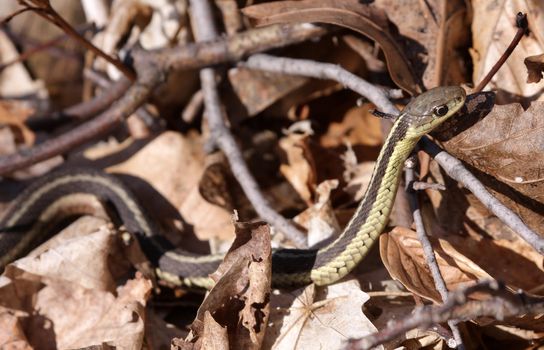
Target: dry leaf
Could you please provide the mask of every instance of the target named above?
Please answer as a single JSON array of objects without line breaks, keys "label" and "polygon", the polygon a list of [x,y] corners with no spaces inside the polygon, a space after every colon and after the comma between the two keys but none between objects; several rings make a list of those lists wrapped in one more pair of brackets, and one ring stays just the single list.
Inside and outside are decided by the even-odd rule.
[{"label": "dry leaf", "polygon": [[255,70],[244,68],[234,68],[229,70],[228,77],[238,97],[244,106],[249,116],[254,116],[294,90],[298,88],[308,81],[308,78]]},{"label": "dry leaf", "polygon": [[209,311],[206,311],[204,316],[203,327],[204,327],[202,337],[202,350],[226,350],[230,349],[229,344],[227,331],[226,327],[221,327],[214,319],[211,315]]},{"label": "dry leaf", "polygon": [[473,36],[473,47],[471,51],[474,66],[473,81],[476,85],[483,78],[509,45],[517,30],[515,23],[516,14],[520,12],[527,13],[530,32],[535,33],[528,36],[524,36],[505,64],[497,73],[488,85],[492,90],[498,90],[497,102],[502,104],[517,101],[525,103],[537,100],[542,100],[543,82],[535,84],[526,84],[526,68],[523,62],[525,57],[540,54],[544,51],[544,42],[542,38],[541,28],[537,19],[542,16],[544,9],[544,3],[537,1],[506,0],[499,2],[490,2],[486,0],[477,0],[472,2],[473,14],[472,30]]},{"label": "dry leaf", "polygon": [[308,246],[312,247],[332,236],[339,233],[341,229],[335,216],[330,200],[331,191],[338,187],[338,180],[329,180],[319,184],[316,189],[317,198],[316,203],[311,206],[294,218],[293,220],[308,231]]},{"label": "dry leaf", "polygon": [[0,101],[0,126],[8,125],[15,133],[17,141],[23,143],[27,146],[33,145],[35,140],[35,135],[25,124],[26,119],[33,113],[33,110],[24,106],[21,102],[13,101]]},{"label": "dry leaf", "polygon": [[520,104],[494,105],[492,110],[489,106],[489,98],[484,94],[469,95],[467,106],[461,114],[445,126],[446,133],[436,134],[437,138],[445,143],[447,151],[476,169],[476,176],[504,203],[521,216],[525,223],[538,232],[544,233],[544,218],[541,213],[544,202],[544,180],[541,175],[541,170],[544,166],[544,141],[541,136],[544,123],[540,116],[544,111],[544,103],[538,101],[531,104],[526,111]]},{"label": "dry leaf", "polygon": [[[138,277],[116,290],[111,271],[111,257],[122,254],[114,238],[114,234],[103,225],[96,231],[89,233],[81,230],[93,228],[96,224],[92,223],[85,226],[86,218],[81,218],[58,235],[63,236],[65,232],[73,238],[57,239],[60,244],[34,256],[25,257],[7,266],[4,273],[0,278],[0,298],[3,302],[0,308],[0,319],[5,319],[6,315],[15,313],[19,325],[16,329],[23,332],[29,344],[36,348],[77,348],[95,345],[107,344],[123,348],[140,348],[143,342],[145,310],[144,306],[151,290],[151,281]],[[10,339],[9,330],[1,328],[0,339]],[[79,230],[79,237],[73,237],[73,230]]]},{"label": "dry leaf", "polygon": [[376,0],[372,4],[386,12],[390,21],[394,23],[402,37],[406,55],[412,64],[412,69],[421,77],[424,84],[427,88],[445,85],[458,84],[466,81],[466,63],[465,52],[470,40],[470,33],[467,13],[471,13],[465,0],[427,0],[423,1],[417,0],[407,0],[403,1],[391,0]]},{"label": "dry leaf", "polygon": [[[442,299],[436,289],[420,243],[415,232],[401,227],[396,227],[393,231],[380,235],[380,254],[383,262],[392,277],[398,280],[410,291],[422,297],[441,303]],[[489,274],[472,261],[456,251],[444,240],[431,239],[440,271],[449,290],[453,290],[464,285],[483,279],[492,278]]]},{"label": "dry leaf", "polygon": [[399,345],[408,350],[409,349],[444,350],[449,348],[445,340],[444,336],[430,330],[423,331],[419,329],[415,329],[410,331],[406,332],[406,340],[402,341]]},{"label": "dry leaf", "polygon": [[277,350],[290,349],[325,349],[332,350],[345,348],[345,342],[350,339],[363,337],[377,330],[363,313],[362,308],[368,297],[360,288],[357,282],[353,280],[349,280],[322,288],[316,287],[312,284],[304,288],[288,293],[274,293],[271,303],[272,311],[263,349],[273,349]]},{"label": "dry leaf", "polygon": [[331,120],[326,131],[320,138],[319,142],[323,147],[330,148],[344,147],[345,143],[348,142],[355,147],[362,148],[356,150],[357,156],[363,159],[372,157],[375,159],[379,150],[375,150],[371,148],[381,146],[383,139],[380,122],[380,119],[373,116],[369,111],[375,107],[367,103],[362,106],[352,107],[344,114],[340,120]]},{"label": "dry leaf", "polygon": [[374,7],[364,4],[357,0],[346,0],[339,2],[332,0],[303,0],[299,1],[282,1],[259,4],[244,8],[242,12],[247,16],[257,21],[259,25],[282,23],[314,22],[334,24],[354,30],[376,41],[381,47],[385,55],[391,78],[397,85],[415,95],[422,91],[417,78],[413,73],[409,63],[399,45],[388,30],[388,22],[384,12]]},{"label": "dry leaf", "polygon": [[538,54],[540,55],[529,56],[524,59],[524,63],[527,69],[527,83],[539,83],[542,78],[542,72],[544,69],[544,54]]},{"label": "dry leaf", "polygon": [[309,205],[313,202],[314,192],[316,186],[317,176],[312,154],[309,149],[308,142],[309,134],[298,134],[292,132],[281,139],[279,143],[280,148],[284,151],[286,160],[280,167],[281,172],[291,184],[301,198]]},{"label": "dry leaf", "polygon": [[[463,237],[455,235],[447,236],[447,241],[461,254],[473,261],[495,279],[505,283],[514,289],[522,289],[526,291],[530,291],[544,285],[544,257],[533,249],[529,244],[524,241],[520,240],[514,242],[503,239],[495,239],[483,238],[476,240],[471,237]],[[525,271],[521,275],[519,271]],[[500,256],[500,260],[496,258]]]},{"label": "dry leaf", "polygon": [[[23,96],[33,96],[37,98],[47,99],[48,93],[44,85],[43,81],[38,80],[34,80],[23,63],[19,62],[6,67],[0,71],[0,95],[4,98],[19,98]],[[9,63],[17,59],[19,55],[15,46],[4,31],[0,30],[0,65]],[[3,18],[9,14],[13,9],[9,9],[9,5],[4,3],[0,12],[0,17]],[[1,13],[5,9],[7,13]]]},{"label": "dry leaf", "polygon": [[[207,240],[213,237],[222,239],[231,238],[234,230],[231,221],[231,213],[216,205],[211,204],[204,199],[200,193],[198,184],[205,169],[205,156],[201,139],[194,134],[183,135],[179,133],[169,131],[161,134],[151,141],[140,140],[131,142],[118,147],[107,146],[99,152],[100,147],[87,151],[86,155],[95,160],[95,164],[108,166],[112,163],[109,159],[117,157],[121,159],[129,157],[126,161],[117,163],[107,168],[108,172],[123,174],[126,178],[125,183],[132,188],[144,204],[152,205],[152,212],[161,214],[160,220],[169,220],[169,224],[175,227],[180,223],[185,227],[191,227],[195,235],[202,240]],[[181,237],[173,235],[168,237],[176,244]],[[149,166],[152,159],[153,166]],[[168,199],[167,204],[163,198]]]},{"label": "dry leaf", "polygon": [[[222,331],[217,327],[226,328],[228,336],[228,344],[217,344],[235,349],[259,349],[263,341],[269,313],[269,306],[271,279],[271,255],[269,226],[262,223],[237,223],[237,236],[235,241],[216,272],[211,277],[217,282],[200,307],[195,320],[192,325],[192,334],[184,341],[177,339],[175,344],[183,348],[180,344],[187,347],[193,344],[197,348],[202,344],[212,345],[216,339],[208,339],[204,337],[214,337],[214,333]],[[207,313],[212,316],[214,320],[206,320]]]}]

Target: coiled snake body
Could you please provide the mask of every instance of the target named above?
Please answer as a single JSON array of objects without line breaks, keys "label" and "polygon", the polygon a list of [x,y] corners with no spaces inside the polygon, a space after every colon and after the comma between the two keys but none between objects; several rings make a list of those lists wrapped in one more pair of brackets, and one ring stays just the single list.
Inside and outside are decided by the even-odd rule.
[{"label": "coiled snake body", "polygon": [[[320,249],[281,249],[274,252],[272,260],[273,283],[278,286],[299,285],[313,283],[320,285],[331,284],[346,275],[362,260],[385,227],[392,208],[404,162],[420,138],[457,112],[465,102],[465,93],[462,88],[452,86],[432,89],[412,100],[397,118],[378,158],[367,190],[355,213],[341,234],[331,243]],[[155,224],[149,219],[130,191],[116,177],[91,169],[77,169],[53,173],[33,183],[16,199],[0,223],[0,270],[8,263],[28,251],[29,247],[44,235],[43,224],[51,219],[55,212],[52,208],[62,206],[58,204],[71,195],[81,193],[92,195],[113,204],[126,229],[138,239],[146,256],[155,267],[159,277],[172,283],[209,287],[212,281],[207,276],[215,271],[223,255],[197,255],[175,248],[159,234]]]}]

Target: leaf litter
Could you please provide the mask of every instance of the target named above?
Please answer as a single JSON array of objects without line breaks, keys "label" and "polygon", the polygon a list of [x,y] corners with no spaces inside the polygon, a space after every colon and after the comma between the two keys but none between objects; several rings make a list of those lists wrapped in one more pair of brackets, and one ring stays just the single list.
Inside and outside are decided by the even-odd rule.
[{"label": "leaf litter", "polygon": [[[123,348],[165,348],[176,334],[172,347],[183,349],[269,348],[273,349],[344,348],[347,340],[366,336],[387,325],[381,317],[404,318],[417,303],[441,303],[415,233],[410,228],[392,227],[380,238],[379,248],[353,273],[354,277],[368,276],[367,265],[381,267],[380,282],[372,285],[350,279],[324,288],[311,285],[296,291],[271,290],[270,234],[268,225],[253,222],[256,213],[239,188],[225,158],[215,152],[206,124],[198,115],[191,125],[180,126],[180,110],[199,89],[196,70],[172,75],[147,107],[148,119],[137,113],[108,139],[71,152],[64,160],[60,156],[11,175],[16,180],[41,174],[63,162],[64,167],[90,165],[118,175],[132,189],[175,244],[197,252],[226,251],[235,242],[219,272],[213,276],[217,283],[202,303],[190,310],[196,317],[190,326],[173,318],[177,309],[166,311],[157,305],[170,294],[164,286],[157,285],[138,246],[127,246],[110,223],[107,208],[91,203],[93,217],[83,216],[28,256],[9,265],[0,280],[0,344],[17,348],[111,346]],[[301,45],[282,49],[282,54],[337,63],[380,86],[397,87],[416,95],[422,85],[477,83],[499,56],[516,30],[512,23],[517,11],[529,12],[530,31],[489,85],[496,92],[469,96],[466,110],[452,123],[433,135],[451,154],[465,162],[488,189],[542,235],[541,108],[542,4],[507,0],[502,2],[473,1],[469,10],[463,1],[403,1],[379,0],[369,4],[353,1],[306,0],[261,3],[242,9],[243,16],[259,24],[307,22],[337,24],[349,29]],[[234,133],[239,137],[252,171],[275,208],[307,230],[313,244],[340,233],[363,194],[382,141],[383,124],[368,113],[372,107],[336,83],[237,68],[231,68],[223,84],[225,110]],[[490,277],[505,282],[508,288],[543,294],[543,257],[518,238],[473,197],[452,181],[428,158],[420,157],[427,168],[420,180],[446,183],[446,192],[427,191],[423,209],[440,269],[449,290]],[[191,42],[186,6],[121,0],[111,7],[112,18],[105,31],[95,36],[96,44],[113,55],[137,42],[150,49]],[[49,65],[29,62],[28,68],[18,63],[3,70],[0,79],[1,96],[53,96],[58,106],[81,99],[80,90],[54,89],[53,76],[43,69]],[[4,101],[0,105],[0,153],[9,154],[52,137],[50,130],[36,132],[24,121],[42,106],[36,98]],[[495,347],[505,335],[526,347],[542,338],[542,315],[527,315],[497,322],[474,320],[472,344]],[[427,331],[413,330],[385,347],[444,348],[446,333],[441,326]],[[15,45],[0,32],[0,55],[2,62],[12,59]],[[95,60],[92,68],[111,78],[120,77],[116,70]],[[4,204],[12,200],[18,189],[2,182]],[[62,78],[68,81],[81,81],[80,72],[69,67]],[[94,97],[100,90],[87,80],[83,96]],[[231,35],[247,22],[237,20],[227,25]],[[271,244],[289,244],[279,232]],[[172,294],[180,299],[189,292],[174,287]],[[383,286],[398,285],[392,280],[401,281],[401,289],[393,292]],[[244,222],[231,222],[235,209]],[[59,62],[74,62],[65,51]],[[397,296],[409,291],[415,299]],[[27,13],[23,23],[36,19]],[[365,292],[385,294],[370,298]],[[222,12],[240,12],[224,6]],[[143,269],[135,274],[131,264]]]}]

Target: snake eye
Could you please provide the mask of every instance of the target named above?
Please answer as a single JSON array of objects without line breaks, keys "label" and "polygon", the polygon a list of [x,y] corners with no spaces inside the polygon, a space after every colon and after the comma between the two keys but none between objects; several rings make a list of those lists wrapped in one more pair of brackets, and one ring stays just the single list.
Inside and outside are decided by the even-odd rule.
[{"label": "snake eye", "polygon": [[449,110],[447,105],[442,105],[438,106],[433,109],[433,113],[437,116],[441,117],[446,115],[447,114]]}]

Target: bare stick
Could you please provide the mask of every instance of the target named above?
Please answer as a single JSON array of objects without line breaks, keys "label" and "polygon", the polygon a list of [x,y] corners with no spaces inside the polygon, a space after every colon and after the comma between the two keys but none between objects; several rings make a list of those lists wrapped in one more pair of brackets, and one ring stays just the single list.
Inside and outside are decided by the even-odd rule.
[{"label": "bare stick", "polygon": [[[252,55],[246,62],[239,63],[240,65],[248,68],[287,74],[304,76],[321,79],[329,79],[338,82],[354,91],[367,99],[383,112],[392,115],[398,115],[398,109],[389,100],[386,91],[373,85],[356,75],[342,68],[341,66],[327,63],[322,63],[310,60],[277,57],[263,54]],[[396,195],[395,204],[395,217],[398,224],[405,226],[411,226],[412,219],[405,193],[399,190]],[[391,128],[382,128],[383,134],[386,136]]]},{"label": "bare stick", "polygon": [[477,197],[484,205],[487,208],[503,222],[536,250],[544,255],[544,239],[531,229],[511,210],[503,204],[490,193],[487,190],[483,184],[469,171],[464,166],[462,162],[441,149],[425,137],[422,139],[423,149],[434,158],[449,176],[461,183]]},{"label": "bare stick", "polygon": [[136,110],[139,106],[145,102],[155,87],[161,82],[164,77],[153,69],[147,69],[149,72],[142,72],[141,77],[134,83],[123,97],[109,109],[93,119],[55,138],[46,141],[34,147],[0,158],[0,175],[14,171],[63,153],[87,142],[109,131],[117,125]]},{"label": "bare stick", "polygon": [[202,108],[204,96],[203,95],[202,90],[198,90],[197,92],[193,94],[189,101],[183,110],[181,114],[181,118],[184,122],[189,123],[193,122],[195,118],[201,109]]},{"label": "bare stick", "polygon": [[[406,163],[405,179],[407,186],[407,195],[410,206],[413,212],[413,217],[416,228],[416,232],[423,249],[424,255],[434,281],[435,287],[441,296],[443,301],[448,300],[448,290],[440,271],[432,245],[427,235],[420,209],[417,194],[411,187],[415,180],[415,174],[414,169],[415,165],[415,161],[408,160]],[[448,324],[453,334],[455,345],[449,347],[456,347],[461,350],[465,348],[461,336],[460,331],[455,320],[448,320]],[[447,339],[448,345],[451,343],[452,339]]]},{"label": "bare stick", "polygon": [[[135,73],[130,68],[126,66],[118,59],[107,54],[81,35],[61,16],[55,10],[48,1],[26,0],[19,0],[19,3],[57,26],[75,40],[94,53],[113,65],[126,76],[129,80],[134,81],[135,79]],[[26,1],[29,1],[37,6],[35,8]]]},{"label": "bare stick", "polygon": [[182,70],[194,68],[200,68],[220,63],[235,62],[249,55],[274,48],[283,47],[319,37],[329,32],[325,27],[317,26],[306,23],[301,24],[273,25],[249,30],[224,38],[218,38],[186,45],[182,47],[168,48],[151,51],[138,50],[138,56],[144,57],[152,64],[158,64],[164,71],[175,70]]},{"label": "bare stick", "polygon": [[[43,43],[38,44],[34,45],[30,48],[21,53],[15,58],[9,61],[0,64],[0,72],[12,65],[26,60],[33,55],[40,52],[56,46],[63,42],[69,37],[67,33],[63,33]],[[86,24],[76,30],[80,35],[86,31],[94,27],[94,25]]]},{"label": "bare stick", "polygon": [[[345,349],[369,349],[395,338],[411,329],[418,328],[427,328],[434,324],[444,322],[451,319],[468,320],[484,316],[493,317],[498,320],[502,320],[506,317],[541,313],[544,309],[544,300],[540,297],[532,297],[521,292],[515,293],[510,292],[502,285],[494,281],[483,281],[474,285],[454,291],[451,296],[443,305],[430,307],[426,306],[418,308],[412,315],[402,320],[390,323],[385,329],[350,343]],[[490,295],[489,299],[481,300],[469,300],[468,296],[476,292],[480,292]]]},{"label": "bare stick", "polygon": [[[233,136],[224,121],[220,100],[217,89],[214,68],[205,68],[200,71],[200,76],[204,98],[205,114],[214,141],[223,152],[227,158],[234,175],[257,212],[261,217],[286,235],[291,240],[299,246],[306,246],[306,239],[304,235],[270,206],[261,192],[257,183],[250,172],[246,164]],[[198,41],[214,40],[217,36],[210,5],[207,0],[190,0],[193,28]]]},{"label": "bare stick", "polygon": [[365,97],[383,112],[396,115],[398,114],[398,109],[391,103],[382,89],[380,89],[354,74],[342,68],[341,66],[328,63],[322,63],[310,60],[285,58],[272,56],[263,54],[252,55],[246,62],[240,64],[248,68],[310,77],[321,79],[328,79],[336,81]]},{"label": "bare stick", "polygon": [[[131,84],[129,80],[123,77],[122,77],[91,100],[74,105],[64,110],[46,114],[47,115],[37,114],[33,115],[25,122],[29,127],[33,128],[50,127],[61,121],[74,119],[79,120],[85,120],[102,112],[112,105],[116,101],[120,99],[127,91]],[[0,165],[5,162],[5,157],[0,157]],[[38,145],[34,147],[41,147]]]},{"label": "bare stick", "polygon": [[[179,69],[198,68],[239,59],[249,54],[302,41],[308,39],[311,35],[318,36],[327,32],[324,28],[309,25],[273,26],[251,30],[224,39],[190,45],[174,49],[157,50],[151,53],[140,51],[134,53],[135,69],[139,73],[143,66],[159,70],[157,76],[158,80],[163,73],[171,69]],[[117,113],[121,116],[131,115],[122,110],[119,106],[134,106],[128,99],[136,92],[132,88],[123,99],[126,102],[120,102],[109,110],[97,117],[98,121],[90,121],[77,127],[74,136],[69,132],[28,149],[21,150],[14,154],[0,157],[0,176],[63,153],[109,131],[118,125],[120,119],[110,120],[113,114]],[[62,112],[48,116],[57,120],[67,115],[79,118],[85,118],[103,110],[120,98],[130,85],[130,80],[122,78],[112,86],[112,90],[106,91],[97,98],[90,101],[73,106]],[[36,117],[33,122],[39,124],[46,119]],[[144,103],[146,99],[138,98],[131,102]]]}]

